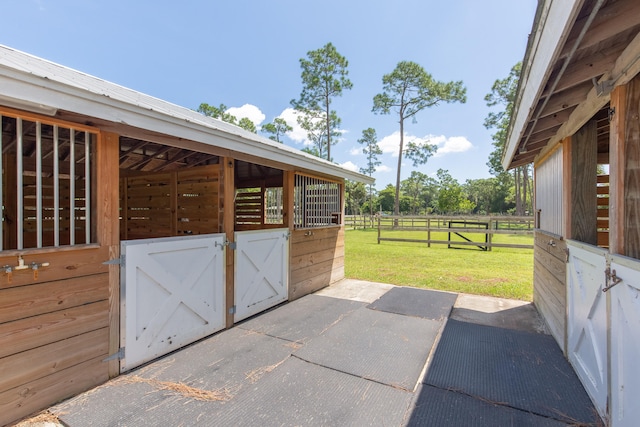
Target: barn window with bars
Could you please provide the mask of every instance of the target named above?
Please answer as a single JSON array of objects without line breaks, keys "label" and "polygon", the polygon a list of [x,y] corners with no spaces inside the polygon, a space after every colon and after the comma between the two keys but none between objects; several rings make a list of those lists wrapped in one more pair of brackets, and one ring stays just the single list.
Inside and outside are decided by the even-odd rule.
[{"label": "barn window with bars", "polygon": [[97,133],[78,126],[42,121],[34,117],[25,117],[0,110],[0,163],[2,170],[0,177],[0,199],[2,203],[2,226],[0,230],[0,250],[16,250],[77,245],[95,242],[94,175],[94,153]]},{"label": "barn window with bars", "polygon": [[296,174],[295,178],[294,201],[294,224],[295,228],[310,228],[325,227],[333,225],[339,225],[341,222],[341,184],[338,183],[304,175]]}]

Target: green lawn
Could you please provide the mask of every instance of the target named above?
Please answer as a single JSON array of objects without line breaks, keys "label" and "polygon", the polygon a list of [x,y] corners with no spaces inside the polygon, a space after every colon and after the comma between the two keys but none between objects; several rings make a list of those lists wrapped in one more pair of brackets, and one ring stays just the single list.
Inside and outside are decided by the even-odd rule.
[{"label": "green lawn", "polygon": [[[448,249],[447,245],[433,244],[430,248],[424,243],[386,242],[377,243],[377,230],[346,230],[345,236],[346,254],[346,277],[357,279],[410,286],[531,301],[533,288],[533,249],[494,248],[487,252],[476,249]],[[509,242],[523,244],[533,244],[533,236],[511,235],[495,235],[493,242]],[[395,232],[386,231],[382,237],[426,239],[426,232],[399,231]],[[441,239],[433,232],[432,239]],[[446,233],[441,237],[446,241]]]}]

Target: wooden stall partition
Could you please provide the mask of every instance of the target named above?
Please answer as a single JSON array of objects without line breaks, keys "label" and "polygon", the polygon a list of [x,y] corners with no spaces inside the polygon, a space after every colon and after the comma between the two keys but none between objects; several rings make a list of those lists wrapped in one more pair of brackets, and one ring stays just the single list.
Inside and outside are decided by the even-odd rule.
[{"label": "wooden stall partition", "polygon": [[[108,364],[102,361],[109,355],[110,334],[113,330],[110,315],[110,282],[109,267],[101,264],[109,258],[109,246],[86,246],[23,252],[22,256],[25,264],[49,262],[49,266],[36,271],[28,269],[0,275],[0,298],[3,302],[0,309],[0,426],[106,381],[109,377]],[[0,265],[17,265],[17,254],[0,256]]]},{"label": "wooden stall partition", "polygon": [[534,241],[534,289],[533,298],[535,306],[546,321],[551,333],[566,354],[566,268],[567,250],[566,241],[555,235],[536,230]]},{"label": "wooden stall partition", "polygon": [[121,229],[121,240],[128,240],[186,235],[198,235],[218,232],[219,214],[218,202],[219,196],[219,165],[215,164],[167,172],[137,174],[130,176],[123,176],[120,183],[121,193],[120,203],[122,212]]},{"label": "wooden stall partition", "polygon": [[289,293],[289,300],[293,300],[318,290],[344,278],[344,257],[345,253],[344,236],[344,227],[335,227],[293,230],[291,238],[291,271]]}]

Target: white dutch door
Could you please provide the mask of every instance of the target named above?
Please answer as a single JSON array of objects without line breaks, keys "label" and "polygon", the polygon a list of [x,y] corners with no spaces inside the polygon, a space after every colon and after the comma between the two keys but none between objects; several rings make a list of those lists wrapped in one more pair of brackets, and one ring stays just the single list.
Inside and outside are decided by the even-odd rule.
[{"label": "white dutch door", "polygon": [[608,370],[607,347],[607,319],[606,296],[602,291],[605,281],[606,259],[607,251],[599,248],[571,240],[566,242],[569,250],[569,258],[567,267],[568,299],[568,357],[587,392],[590,396],[601,416],[606,416],[606,406],[608,386],[607,374]]},{"label": "white dutch door", "polygon": [[121,268],[122,308],[121,343],[125,350],[125,356],[121,361],[121,371],[125,371],[207,336],[225,327],[224,295],[225,283],[225,265],[224,234],[125,241],[121,243],[121,252],[124,262]]},{"label": "white dutch door", "polygon": [[637,426],[640,419],[640,406],[637,401],[640,394],[640,371],[638,364],[640,357],[640,261],[616,255],[612,255],[610,268],[613,276],[609,282],[611,303],[611,419],[611,427],[626,427]]},{"label": "white dutch door", "polygon": [[233,321],[237,322],[274,306],[288,299],[289,237],[289,229],[282,229],[239,232],[235,233],[236,250],[235,265],[235,301],[236,309]]}]

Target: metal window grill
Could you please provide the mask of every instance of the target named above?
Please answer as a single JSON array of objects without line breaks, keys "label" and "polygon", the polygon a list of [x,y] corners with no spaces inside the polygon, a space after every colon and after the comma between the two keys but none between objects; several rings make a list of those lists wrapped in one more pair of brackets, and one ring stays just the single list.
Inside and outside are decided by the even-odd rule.
[{"label": "metal window grill", "polygon": [[17,115],[2,113],[0,117],[0,163],[2,170],[0,177],[0,199],[2,203],[2,226],[0,230],[0,250],[16,250],[90,243],[94,241],[95,231],[92,209],[94,202],[92,193],[93,156],[97,133],[60,124],[42,122],[36,119],[24,118]]},{"label": "metal window grill", "polygon": [[307,228],[324,227],[341,223],[341,185],[338,183],[304,175],[296,174],[295,178],[294,199],[294,224],[295,228]]}]

